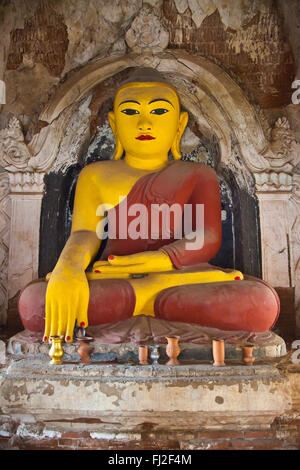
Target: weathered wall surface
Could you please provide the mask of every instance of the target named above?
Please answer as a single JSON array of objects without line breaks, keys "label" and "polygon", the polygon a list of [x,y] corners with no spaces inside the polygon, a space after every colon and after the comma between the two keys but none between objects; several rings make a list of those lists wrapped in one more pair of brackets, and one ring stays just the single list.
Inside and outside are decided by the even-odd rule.
[{"label": "weathered wall surface", "polygon": [[40,1],[30,0],[9,0],[0,6],[0,26],[3,34],[0,46],[0,79],[5,79],[7,90],[7,104],[3,107],[0,125],[5,126],[10,112],[20,118],[27,133],[28,142],[36,130],[35,126],[41,111],[55,90],[55,84],[69,72],[85,64],[91,59],[108,55],[111,51],[120,52],[124,51],[124,41],[123,37],[130,21],[142,5],[142,1],[117,1],[113,2],[96,0],[88,2],[84,0],[79,2],[70,0],[65,1],[53,0]]},{"label": "weathered wall surface", "polygon": [[[3,76],[7,86],[7,104],[3,107],[0,126],[7,124],[7,114],[12,113],[20,117],[30,140],[35,129],[38,115],[53,93],[58,81],[77,68],[96,58],[126,51],[125,33],[134,17],[145,3],[152,4],[162,19],[170,34],[169,48],[183,48],[189,51],[214,60],[229,71],[255,103],[268,110],[289,105],[291,101],[291,84],[299,67],[299,39],[297,17],[297,1],[275,3],[270,0],[223,2],[216,0],[205,1],[171,0],[145,2],[141,0],[129,1],[71,1],[6,0],[0,7],[0,23],[3,34],[0,46],[0,80]],[[274,119],[274,113],[269,112],[270,120]]]},{"label": "weathered wall surface", "polygon": [[254,11],[250,16],[248,11],[239,23],[230,22],[221,17],[222,10],[217,9],[211,14],[205,17],[197,28],[194,22],[192,12],[188,8],[181,16],[176,9],[175,3],[171,0],[164,3],[164,11],[171,34],[170,43],[171,47],[183,47],[193,52],[212,58],[224,66],[239,80],[243,87],[263,109],[283,106],[290,103],[290,91],[289,87],[294,77],[294,63],[291,48],[285,37],[282,26],[282,22],[275,7],[267,8],[262,1],[260,13]]},{"label": "weathered wall surface", "polygon": [[[286,34],[289,39],[293,52],[295,62],[296,70],[296,74],[295,78],[300,81],[300,11],[300,3],[296,0],[292,0],[286,1],[282,0],[278,0],[278,5],[279,9],[284,17],[284,22],[285,30]],[[288,118],[293,125],[298,141],[299,141],[300,137],[300,116],[299,105],[289,104],[286,109]]]}]

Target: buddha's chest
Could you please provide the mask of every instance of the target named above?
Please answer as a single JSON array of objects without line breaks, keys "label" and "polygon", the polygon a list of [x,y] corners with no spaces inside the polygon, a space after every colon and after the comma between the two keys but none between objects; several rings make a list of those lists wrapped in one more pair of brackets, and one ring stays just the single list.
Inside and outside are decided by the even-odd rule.
[{"label": "buddha's chest", "polygon": [[117,172],[105,175],[101,175],[98,185],[99,189],[99,198],[101,203],[111,205],[115,207],[117,205],[125,198],[126,198],[134,186],[137,182],[143,175],[139,174],[132,174],[128,172]]}]

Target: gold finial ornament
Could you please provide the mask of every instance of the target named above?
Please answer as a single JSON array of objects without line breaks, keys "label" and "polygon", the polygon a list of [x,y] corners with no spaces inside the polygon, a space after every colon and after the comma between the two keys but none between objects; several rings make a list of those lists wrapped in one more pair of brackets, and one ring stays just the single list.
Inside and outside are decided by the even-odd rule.
[{"label": "gold finial ornament", "polygon": [[59,365],[63,364],[62,358],[64,354],[64,352],[62,346],[62,342],[64,338],[63,336],[53,336],[49,338],[52,343],[52,345],[49,352],[49,355],[51,358],[50,364],[55,365]]}]

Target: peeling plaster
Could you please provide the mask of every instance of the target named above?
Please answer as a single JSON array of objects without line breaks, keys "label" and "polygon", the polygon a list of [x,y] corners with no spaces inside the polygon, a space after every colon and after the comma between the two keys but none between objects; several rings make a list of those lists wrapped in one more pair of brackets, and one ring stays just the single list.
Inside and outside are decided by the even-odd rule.
[{"label": "peeling plaster", "polygon": [[268,12],[263,12],[263,9],[260,13],[258,23],[233,32],[227,31],[228,38],[228,45],[233,49],[236,54],[240,54],[242,52],[246,52],[254,63],[264,63],[264,61],[268,62],[270,56],[279,54],[282,48],[281,39],[282,39],[281,30],[278,20],[278,16],[274,11]]},{"label": "peeling plaster", "polygon": [[215,402],[219,404],[224,404],[224,398],[221,396],[216,396],[215,398]]},{"label": "peeling plaster", "polygon": [[236,0],[232,1],[220,0],[174,0],[178,13],[182,14],[189,8],[192,14],[192,18],[197,28],[199,29],[204,19],[214,13],[218,9],[222,21],[225,27],[237,30],[241,28],[251,20],[255,15],[257,13],[261,11],[265,11],[271,4],[270,0]]},{"label": "peeling plaster", "polygon": [[91,112],[89,107],[92,97],[91,93],[90,95],[86,97],[72,110],[72,114],[60,144],[58,153],[51,171],[56,172],[60,171],[65,174],[69,167],[77,163],[79,159],[80,150],[89,138],[89,129]]}]

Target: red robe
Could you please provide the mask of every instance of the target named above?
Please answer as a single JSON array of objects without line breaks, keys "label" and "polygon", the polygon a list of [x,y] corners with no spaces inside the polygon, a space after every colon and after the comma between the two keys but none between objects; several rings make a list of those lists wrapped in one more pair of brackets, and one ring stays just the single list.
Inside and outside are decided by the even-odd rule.
[{"label": "red robe", "polygon": [[[146,175],[138,180],[124,201],[115,208],[116,220],[116,229],[113,229],[117,237],[120,233],[119,220],[119,213],[126,204],[128,212],[133,204],[142,204],[147,208],[148,218],[148,238],[131,239],[126,233],[126,239],[109,239],[101,259],[106,259],[110,254],[119,255],[125,255],[147,251],[153,251],[161,249],[168,254],[175,268],[179,269],[207,262],[216,255],[220,247],[222,239],[221,218],[221,209],[218,179],[213,169],[205,165],[191,162],[178,161],[170,164],[159,171]],[[170,217],[170,239],[162,238],[162,219],[160,219],[160,225],[153,227],[153,219],[151,219],[151,209],[155,204],[159,205],[166,204],[170,207],[174,204],[178,204],[184,214],[184,205],[190,204],[192,208],[192,219],[190,225],[194,231],[196,227],[196,205],[201,203],[204,207],[204,246],[197,250],[185,248],[189,241],[184,237],[180,239],[175,239],[176,230],[174,218]],[[136,216],[127,216],[127,229]],[[159,235],[159,239],[151,239],[151,230]],[[181,223],[184,236],[184,223],[182,219]]]}]

